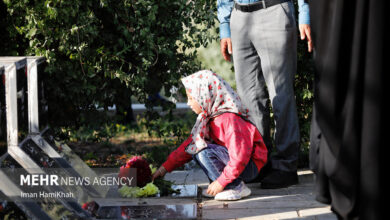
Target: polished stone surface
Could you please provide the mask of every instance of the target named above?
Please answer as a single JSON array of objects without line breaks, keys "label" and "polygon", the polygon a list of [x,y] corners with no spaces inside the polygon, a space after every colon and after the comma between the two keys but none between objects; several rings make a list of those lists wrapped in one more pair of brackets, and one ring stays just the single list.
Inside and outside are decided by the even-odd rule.
[{"label": "polished stone surface", "polygon": [[127,206],[108,206],[100,207],[97,213],[97,219],[111,219],[124,218],[131,219],[129,218],[150,219],[193,219],[197,217],[197,206],[194,202],[193,204],[175,205],[141,205],[133,206],[135,205]]},{"label": "polished stone surface", "polygon": [[[287,188],[277,189],[260,189],[260,183],[252,183],[246,185],[251,189],[252,193],[249,197],[236,201],[225,202],[203,197],[198,204],[199,208],[198,213],[198,219],[257,219],[261,220],[276,219],[285,219],[336,220],[337,218],[331,211],[328,205],[320,203],[315,200],[314,187],[315,187],[313,173],[308,170],[303,170],[298,172],[299,178],[299,184]],[[197,184],[203,188],[207,188],[209,181],[201,169],[198,169],[186,171],[175,171],[166,175],[166,179],[175,181],[177,183],[186,183]]]}]

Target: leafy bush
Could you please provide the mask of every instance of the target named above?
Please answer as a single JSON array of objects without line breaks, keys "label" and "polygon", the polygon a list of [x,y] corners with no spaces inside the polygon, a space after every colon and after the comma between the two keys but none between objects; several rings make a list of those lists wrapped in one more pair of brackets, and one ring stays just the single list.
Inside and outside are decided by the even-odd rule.
[{"label": "leafy bush", "polygon": [[189,135],[192,128],[196,120],[196,113],[188,112],[184,115],[176,115],[175,117],[171,116],[171,118],[158,118],[152,121],[149,121],[145,118],[139,118],[138,122],[141,129],[146,131],[152,136],[160,137],[164,138],[164,142],[170,144],[168,143],[175,145],[180,142],[185,140]]},{"label": "leafy bush", "polygon": [[[81,125],[87,123],[84,119],[89,111],[100,107],[106,109],[116,103],[117,109],[125,115],[131,111],[131,95],[150,108],[154,105],[166,105],[147,98],[163,89],[168,97],[172,86],[177,86],[181,77],[199,69],[199,64],[196,60],[196,51],[192,49],[207,44],[211,37],[207,30],[215,24],[215,0],[188,1],[184,0],[164,0],[160,1],[148,0],[75,0],[71,1],[49,0],[3,0],[0,9],[6,12],[5,20],[1,22],[3,40],[10,46],[0,48],[0,55],[41,55],[46,57],[49,64],[46,69],[44,77],[51,120],[51,124],[67,125],[72,124]],[[156,117],[156,114],[148,114],[149,117]]]}]

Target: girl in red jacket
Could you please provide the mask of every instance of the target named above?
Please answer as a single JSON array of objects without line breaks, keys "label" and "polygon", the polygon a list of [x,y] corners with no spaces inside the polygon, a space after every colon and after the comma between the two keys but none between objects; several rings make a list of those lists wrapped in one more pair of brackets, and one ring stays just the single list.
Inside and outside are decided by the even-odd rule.
[{"label": "girl in red jacket", "polygon": [[188,104],[191,108],[198,116],[189,138],[170,154],[167,159],[154,174],[153,179],[164,176],[166,172],[170,172],[176,168],[181,166],[193,159],[197,162],[208,177],[212,182],[207,189],[202,194],[206,196],[215,196],[215,200],[237,200],[250,195],[251,191],[244,183],[255,179],[261,169],[267,161],[267,150],[262,138],[258,130],[248,119],[248,109],[244,108],[238,96],[229,85],[220,77],[208,70],[203,70],[181,79],[184,85],[188,96]]}]

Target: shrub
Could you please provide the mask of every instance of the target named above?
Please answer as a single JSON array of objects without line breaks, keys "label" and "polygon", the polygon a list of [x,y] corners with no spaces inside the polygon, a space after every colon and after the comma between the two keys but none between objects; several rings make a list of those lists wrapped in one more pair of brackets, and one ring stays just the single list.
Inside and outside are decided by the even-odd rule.
[{"label": "shrub", "polygon": [[[5,0],[0,3],[2,11],[6,11],[5,21],[1,23],[4,41],[14,46],[0,47],[0,55],[39,55],[47,57],[48,66],[45,70],[44,80],[51,119],[50,123],[63,125],[74,124],[79,125],[87,123],[84,119],[89,112],[99,107],[106,109],[115,103],[119,113],[130,115],[131,107],[130,97],[134,96],[150,109],[155,105],[166,105],[170,108],[169,103],[156,102],[147,98],[163,90],[168,97],[172,86],[177,86],[181,77],[200,68],[196,59],[196,52],[193,48],[207,45],[210,36],[207,30],[215,24],[215,2],[211,0],[188,1],[184,0],[164,0],[160,1],[148,0],[75,0],[71,1],[49,0]],[[153,118],[157,114],[146,114]]]}]

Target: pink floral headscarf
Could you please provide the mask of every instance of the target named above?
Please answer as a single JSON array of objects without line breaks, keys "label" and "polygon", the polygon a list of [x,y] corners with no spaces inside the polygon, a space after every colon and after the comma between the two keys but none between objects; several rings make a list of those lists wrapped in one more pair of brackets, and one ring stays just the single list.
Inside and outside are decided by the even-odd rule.
[{"label": "pink floral headscarf", "polygon": [[201,107],[202,111],[198,116],[194,126],[193,127],[191,133],[193,141],[186,149],[186,152],[190,154],[195,154],[207,146],[207,141],[209,138],[209,129],[207,125],[210,119],[226,112],[236,113],[246,119],[248,119],[248,114],[249,110],[243,106],[239,97],[230,86],[230,85],[219,76],[208,70],[202,70],[186,77],[182,79],[182,82],[189,93],[198,103]]}]

